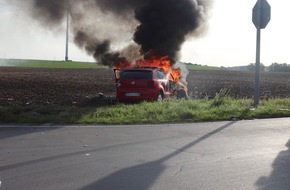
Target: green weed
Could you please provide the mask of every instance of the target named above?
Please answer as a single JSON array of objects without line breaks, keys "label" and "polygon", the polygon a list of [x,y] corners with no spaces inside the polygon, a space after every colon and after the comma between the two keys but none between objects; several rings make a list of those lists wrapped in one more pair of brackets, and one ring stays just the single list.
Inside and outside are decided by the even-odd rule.
[{"label": "green weed", "polygon": [[213,99],[205,100],[170,100],[162,102],[144,102],[136,104],[117,104],[112,106],[100,107],[96,108],[92,107],[60,106],[56,105],[42,106],[28,106],[10,105],[0,106],[0,123],[11,123],[34,124],[48,123],[63,124],[142,124],[165,123],[173,123],[196,122],[244,119],[282,117],[290,117],[290,99],[279,99],[261,100],[259,108],[253,109],[252,106],[253,101],[249,99],[236,99],[226,96],[226,93],[222,92]]}]

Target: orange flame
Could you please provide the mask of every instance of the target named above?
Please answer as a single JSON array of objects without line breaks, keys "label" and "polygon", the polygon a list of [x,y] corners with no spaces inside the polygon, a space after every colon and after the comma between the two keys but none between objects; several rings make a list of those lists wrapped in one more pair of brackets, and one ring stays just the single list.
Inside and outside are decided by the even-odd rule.
[{"label": "orange flame", "polygon": [[151,55],[150,57],[144,60],[144,59],[137,60],[136,63],[138,67],[156,67],[161,68],[164,70],[165,74],[169,76],[169,80],[176,82],[178,82],[180,77],[181,72],[180,69],[172,69],[171,65],[171,61],[169,60],[168,56],[158,57]]},{"label": "orange flame", "polygon": [[133,64],[132,64],[126,60],[119,60],[119,62],[114,65],[113,68],[116,69],[121,69],[129,67],[133,67]]},{"label": "orange flame", "polygon": [[169,80],[176,82],[179,82],[180,77],[181,73],[181,70],[179,69],[173,69],[170,74],[170,76]]},{"label": "orange flame", "polygon": [[[178,69],[173,69],[171,66],[171,61],[170,61],[168,56],[159,57],[155,56],[152,53],[147,56],[146,55],[146,59],[140,59],[136,61],[136,66],[139,67],[153,67],[162,68],[169,79],[170,80],[174,82],[179,82],[181,71],[178,67]],[[122,69],[130,67],[131,67],[135,66],[126,60],[119,60],[119,62],[114,65],[114,69]]]},{"label": "orange flame", "polygon": [[137,62],[136,62],[138,67],[154,67],[163,68],[164,71],[167,75],[170,72],[171,68],[171,63],[169,59],[168,60],[168,56],[163,56],[165,57],[158,58],[154,56],[151,56],[151,57],[145,60],[141,59],[142,60],[137,60]]}]

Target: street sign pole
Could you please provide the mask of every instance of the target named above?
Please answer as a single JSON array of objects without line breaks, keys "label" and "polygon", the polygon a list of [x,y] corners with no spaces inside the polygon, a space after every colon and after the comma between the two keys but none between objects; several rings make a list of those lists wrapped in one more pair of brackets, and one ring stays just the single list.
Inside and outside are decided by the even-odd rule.
[{"label": "street sign pole", "polygon": [[256,50],[256,57],[255,74],[255,82],[254,99],[254,107],[257,107],[259,104],[259,97],[260,81],[260,52],[261,36],[261,29],[259,28],[257,28],[257,33]]},{"label": "street sign pole", "polygon": [[257,29],[257,33],[256,50],[256,55],[255,74],[255,80],[254,99],[254,107],[257,107],[259,104],[259,99],[260,79],[260,54],[261,34],[261,29],[267,28],[266,27],[270,20],[271,16],[271,7],[267,1],[268,0],[257,0],[257,2],[254,7],[253,10],[252,17],[252,21]]}]

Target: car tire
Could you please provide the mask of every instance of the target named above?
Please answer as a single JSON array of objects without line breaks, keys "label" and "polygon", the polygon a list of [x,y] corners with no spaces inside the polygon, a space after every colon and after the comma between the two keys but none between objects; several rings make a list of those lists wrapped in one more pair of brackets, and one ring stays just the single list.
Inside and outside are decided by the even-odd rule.
[{"label": "car tire", "polygon": [[164,97],[163,98],[163,93],[161,92],[160,91],[157,97],[157,102],[162,102]]},{"label": "car tire", "polygon": [[184,89],[180,89],[182,90],[178,90],[177,93],[177,99],[187,99],[187,97],[186,93]]}]

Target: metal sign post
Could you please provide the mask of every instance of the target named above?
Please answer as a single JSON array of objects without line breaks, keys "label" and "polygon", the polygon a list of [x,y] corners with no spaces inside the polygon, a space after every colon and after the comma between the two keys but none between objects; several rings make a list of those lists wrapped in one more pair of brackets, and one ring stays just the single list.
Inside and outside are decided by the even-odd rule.
[{"label": "metal sign post", "polygon": [[255,81],[254,98],[254,107],[257,107],[259,104],[259,97],[260,81],[260,52],[261,36],[261,30],[259,27],[257,30],[256,48],[256,56],[255,73]]},{"label": "metal sign post", "polygon": [[253,9],[252,14],[252,21],[257,29],[257,33],[256,50],[256,56],[255,75],[255,81],[254,100],[254,105],[256,108],[259,104],[259,97],[260,79],[259,80],[260,73],[260,54],[261,34],[261,29],[264,29],[267,25],[269,22],[271,18],[271,8],[267,0],[258,0]]}]

